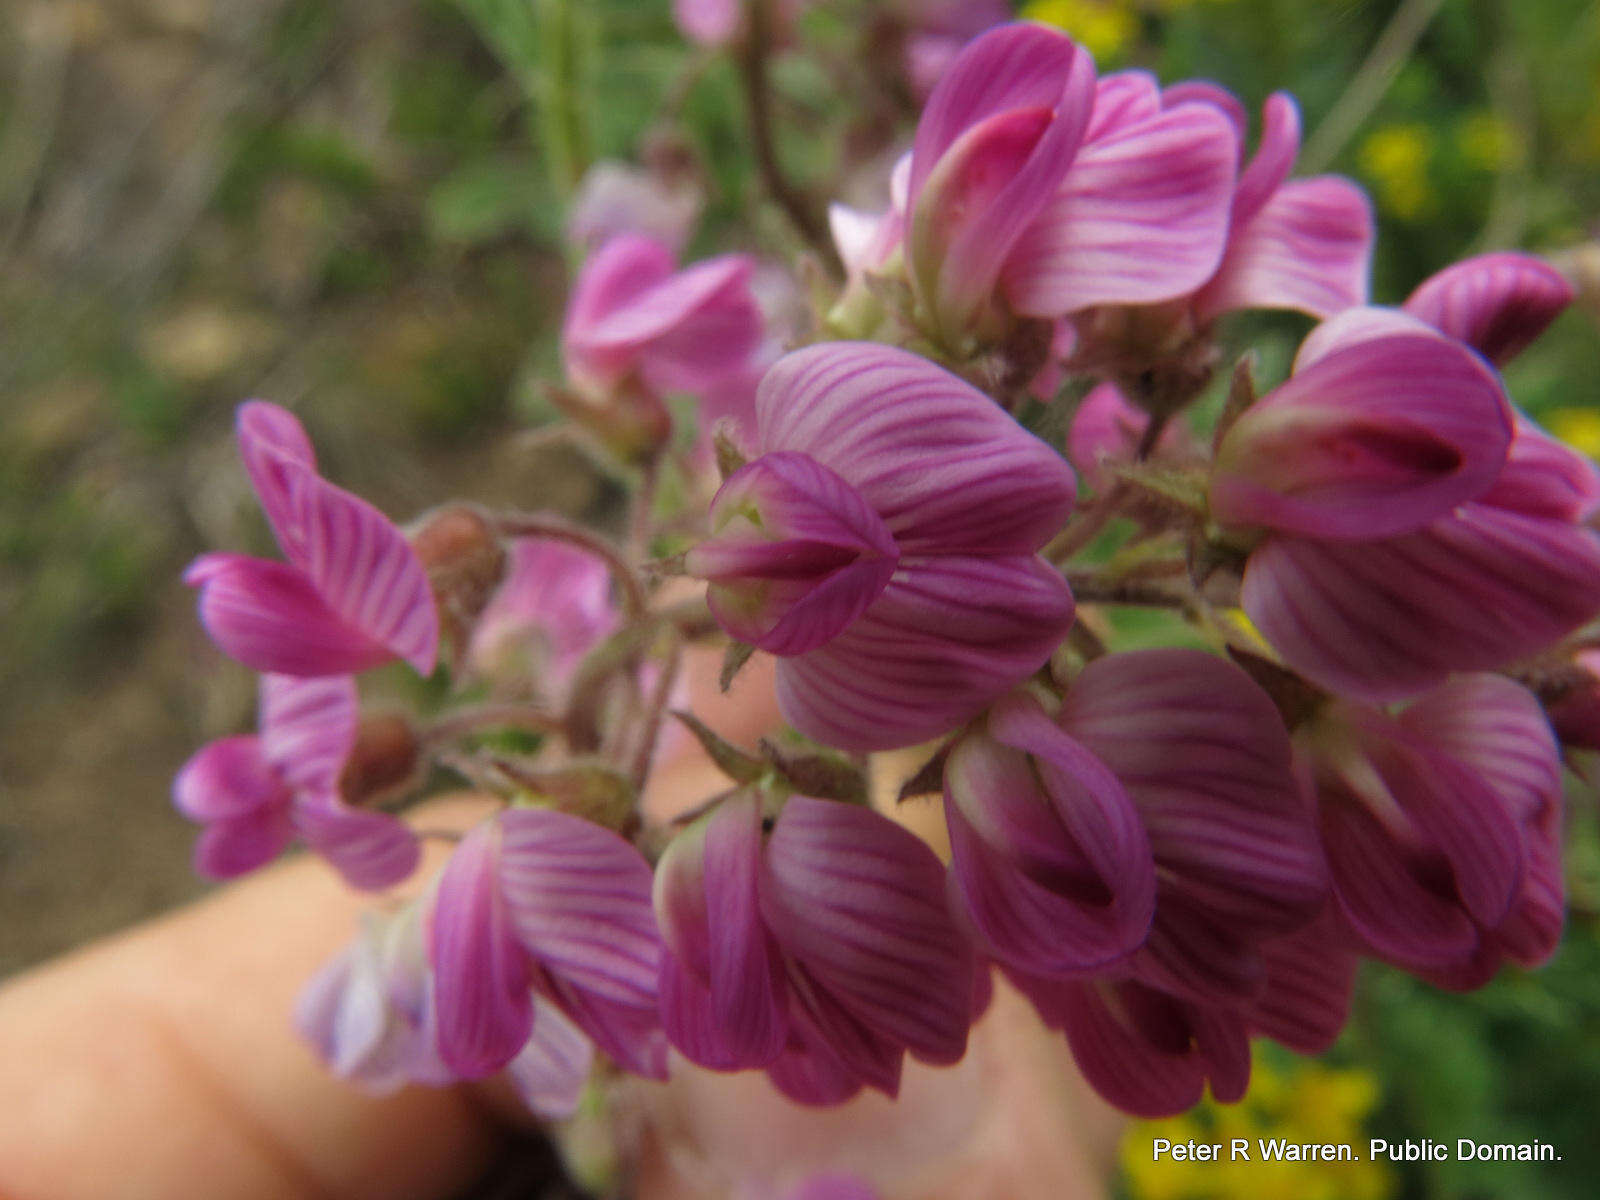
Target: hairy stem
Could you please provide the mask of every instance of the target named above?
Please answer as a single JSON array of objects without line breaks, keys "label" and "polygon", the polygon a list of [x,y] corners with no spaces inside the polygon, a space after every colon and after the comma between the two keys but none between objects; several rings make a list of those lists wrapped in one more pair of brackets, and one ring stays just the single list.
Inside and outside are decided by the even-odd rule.
[{"label": "hairy stem", "polygon": [[625,552],[605,537],[566,517],[553,513],[496,512],[484,515],[502,536],[548,538],[573,544],[594,554],[606,563],[621,590],[624,610],[629,619],[638,619],[646,614],[648,607],[648,595],[642,581]]},{"label": "hairy stem", "polygon": [[487,703],[451,711],[421,730],[421,739],[424,745],[434,746],[450,742],[469,734],[492,729],[518,729],[530,732],[566,734],[565,723],[561,717],[532,705],[508,703]]},{"label": "hairy stem", "polygon": [[772,39],[770,0],[745,0],[746,33],[739,55],[751,141],[759,171],[767,190],[801,238],[836,277],[842,275],[842,267],[822,217],[809,198],[803,195],[785,176],[778,158],[773,127],[772,98],[768,70]]}]

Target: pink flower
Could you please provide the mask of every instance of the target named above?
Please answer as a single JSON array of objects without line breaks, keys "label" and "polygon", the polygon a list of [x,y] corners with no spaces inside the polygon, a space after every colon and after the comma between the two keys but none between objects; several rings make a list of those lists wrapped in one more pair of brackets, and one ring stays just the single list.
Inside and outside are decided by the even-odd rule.
[{"label": "pink flower", "polygon": [[654,903],[668,947],[661,974],[662,1017],[668,1038],[687,1058],[718,1069],[765,1068],[781,1091],[804,1104],[836,1104],[866,1085],[895,1095],[905,1053],[938,1065],[961,1059],[972,1015],[974,967],[969,947],[947,910],[943,868],[930,849],[902,827],[865,808],[802,797],[788,799],[769,836],[764,833],[759,796],[739,792],[671,844],[658,869]]},{"label": "pink flower", "polygon": [[[1288,399],[1260,401],[1226,437],[1216,465],[1223,485],[1212,484],[1214,511],[1225,520],[1250,520],[1276,530],[1251,553],[1240,600],[1253,622],[1290,666],[1329,690],[1373,702],[1404,698],[1441,683],[1451,671],[1493,669],[1541,651],[1600,611],[1600,539],[1585,525],[1600,506],[1600,478],[1592,464],[1544,434],[1500,399],[1501,417],[1492,417],[1483,379],[1499,387],[1492,371],[1468,351],[1443,337],[1428,356],[1441,364],[1402,383],[1411,349],[1394,340],[1410,326],[1409,347],[1426,327],[1406,314],[1355,308],[1317,328],[1302,349]],[[1456,328],[1505,329],[1523,318],[1499,310],[1525,311],[1523,276],[1492,263],[1475,295],[1471,321],[1457,308]],[[1345,364],[1354,400],[1344,402],[1345,415],[1312,416],[1302,424],[1290,409],[1313,411],[1335,364]],[[1508,428],[1509,446],[1497,452],[1494,445]]]},{"label": "pink flower", "polygon": [[653,239],[677,255],[687,241],[700,214],[703,200],[698,188],[686,182],[676,186],[657,173],[617,161],[602,160],[587,170],[573,199],[566,232],[569,240],[590,254],[616,235],[642,235]]},{"label": "pink flower", "polygon": [[1559,939],[1563,912],[1559,843],[1561,800],[1560,764],[1554,738],[1534,697],[1499,675],[1463,675],[1415,702],[1397,717],[1344,701],[1328,708],[1298,735],[1299,749],[1316,789],[1320,827],[1340,915],[1374,955],[1453,987],[1479,986],[1507,959],[1532,967],[1548,957]]},{"label": "pink flower", "polygon": [[908,0],[901,6],[906,10],[905,57],[906,75],[917,98],[926,98],[948,71],[963,47],[973,38],[990,28],[1010,20],[1010,6],[1003,0]]},{"label": "pink flower", "polygon": [[651,871],[639,852],[617,834],[576,817],[556,811],[516,808],[476,828],[457,846],[440,879],[428,933],[428,959],[434,975],[438,1049],[446,1066],[460,1078],[479,1078],[503,1068],[537,1034],[536,1011],[541,997],[563,1012],[585,1035],[626,1069],[652,1077],[665,1077],[665,1048],[657,1015],[656,979],[662,950],[650,905]]},{"label": "pink flower", "polygon": [[574,287],[563,328],[562,347],[568,377],[588,402],[599,404],[628,389],[639,388],[658,401],[670,393],[689,393],[700,399],[709,418],[746,415],[752,390],[766,361],[762,313],[749,287],[753,262],[747,255],[722,255],[676,271],[673,252],[660,242],[640,234],[622,234],[610,239],[585,262]]},{"label": "pink flower", "polygon": [[419,852],[416,837],[404,823],[391,815],[351,807],[339,796],[340,777],[357,735],[358,703],[354,681],[347,676],[308,679],[266,674],[260,681],[260,733],[215,740],[195,754],[178,772],[173,785],[174,804],[184,815],[205,825],[195,851],[196,870],[210,878],[228,878],[253,870],[278,855],[297,835],[334,865],[352,885],[375,890],[404,880],[416,866]]},{"label": "pink flower", "polygon": [[563,697],[579,663],[596,644],[620,627],[620,615],[611,596],[611,577],[605,564],[589,553],[568,544],[544,539],[522,538],[512,543],[506,577],[476,621],[467,656],[475,672],[492,678],[507,675],[532,685],[540,697],[552,702]]},{"label": "pink flower", "polygon": [[780,707],[789,721],[810,737],[846,749],[880,749],[923,741],[958,726],[1045,662],[1071,622],[1072,597],[1060,575],[1034,553],[1060,528],[1074,497],[1073,473],[1058,454],[1022,430],[983,394],[942,369],[901,350],[864,343],[827,343],[788,354],[763,378],[756,402],[759,456],[728,478],[712,503],[712,538],[688,552],[687,569],[709,582],[712,613],[729,634],[780,656],[777,684]]},{"label": "pink flower", "polygon": [[[673,0],[673,17],[685,39],[700,45],[713,48],[725,47],[743,38],[745,33],[744,7],[747,0]],[[770,18],[778,25],[773,34],[783,36],[809,0],[772,0]]]},{"label": "pink flower", "polygon": [[931,96],[916,133],[908,191],[906,248],[910,279],[938,337],[953,344],[987,322],[996,296],[1018,316],[1054,318],[1096,305],[1148,303],[1184,295],[1209,279],[1221,256],[1236,163],[1235,137],[1227,119],[1211,104],[1163,106],[1154,81],[1143,75],[1114,76],[1095,84],[1092,62],[1067,36],[1036,25],[1017,24],[993,29],[966,46]]},{"label": "pink flower", "polygon": [[1078,676],[1054,719],[1031,699],[1014,695],[995,705],[982,729],[957,742],[946,765],[946,811],[952,846],[952,875],[986,951],[1008,969],[1032,976],[1076,976],[1110,967],[1171,993],[1209,1002],[1239,1003],[1258,993],[1264,977],[1260,946],[1309,923],[1322,905],[1326,886],[1309,810],[1291,774],[1289,739],[1271,700],[1235,666],[1196,650],[1171,649],[1116,654],[1094,661]]},{"label": "pink flower", "polygon": [[[1289,180],[1300,143],[1300,116],[1293,97],[1280,91],[1269,97],[1263,107],[1260,141],[1254,157],[1242,168],[1233,197],[1225,252],[1215,272],[1192,300],[1197,322],[1204,324],[1223,312],[1247,308],[1294,309],[1322,319],[1367,301],[1374,228],[1370,202],[1357,184],[1332,175]],[[1166,101],[1210,101],[1231,117],[1242,159],[1246,115],[1236,99],[1223,89],[1207,83],[1187,83],[1167,90]]]},{"label": "pink flower", "polygon": [[[1131,464],[1150,420],[1149,415],[1131,404],[1116,385],[1108,382],[1097,385],[1082,400],[1074,411],[1067,437],[1068,457],[1082,479],[1096,491],[1103,491],[1113,479],[1107,466]],[[1169,423],[1161,432],[1151,455],[1158,458],[1198,458],[1198,448],[1192,433],[1182,419]]]},{"label": "pink flower", "polygon": [[[458,1078],[440,1057],[433,977],[427,962],[424,932],[425,904],[415,901],[384,917],[368,913],[355,941],[319,971],[302,992],[295,1013],[296,1026],[333,1073],[380,1095],[412,1083],[444,1087]],[[506,1066],[506,1074],[521,1099],[535,1115],[551,1120],[565,1119],[574,1113],[592,1067],[592,1045],[556,1005],[536,994],[532,1035]]]},{"label": "pink flower", "polygon": [[253,400],[239,406],[236,432],[245,466],[287,563],[233,554],[204,554],[187,569],[184,582],[200,588],[200,618],[224,652],[257,670],[295,676],[342,675],[366,670],[398,656],[424,676],[433,673],[439,638],[438,616],[425,572],[403,533],[372,505],[326,482],[317,474],[313,450],[299,422],[283,408]]},{"label": "pink flower", "polygon": [[1503,365],[1539,336],[1570,303],[1575,292],[1560,272],[1542,261],[1525,255],[1501,252],[1482,255],[1455,263],[1421,283],[1404,304],[1404,310],[1462,342],[1472,345],[1496,365]]}]

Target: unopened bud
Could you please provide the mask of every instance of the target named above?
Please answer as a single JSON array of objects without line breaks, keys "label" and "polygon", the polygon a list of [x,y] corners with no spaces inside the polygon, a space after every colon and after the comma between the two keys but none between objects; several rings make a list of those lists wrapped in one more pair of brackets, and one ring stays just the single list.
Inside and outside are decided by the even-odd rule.
[{"label": "unopened bud", "polygon": [[398,714],[380,714],[363,718],[339,780],[339,792],[347,803],[358,806],[374,804],[403,789],[415,776],[419,761],[419,741],[409,721]]},{"label": "unopened bud", "polygon": [[505,575],[506,555],[501,540],[485,516],[469,506],[453,506],[436,511],[423,519],[412,538],[413,546],[428,575],[438,606],[450,632],[458,641],[483,609]]}]

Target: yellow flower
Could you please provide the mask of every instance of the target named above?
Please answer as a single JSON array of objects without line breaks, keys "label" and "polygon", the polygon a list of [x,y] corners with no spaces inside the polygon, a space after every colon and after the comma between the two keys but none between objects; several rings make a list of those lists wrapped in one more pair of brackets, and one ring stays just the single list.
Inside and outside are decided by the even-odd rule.
[{"label": "yellow flower", "polygon": [[[1133,1123],[1122,1141],[1120,1158],[1126,1190],[1133,1200],[1224,1200],[1247,1195],[1256,1200],[1386,1200],[1396,1184],[1386,1165],[1366,1159],[1363,1123],[1379,1100],[1377,1081],[1364,1070],[1331,1068],[1314,1061],[1292,1061],[1280,1067],[1282,1056],[1257,1054],[1249,1094],[1235,1106],[1220,1106],[1208,1101],[1180,1117]],[[1279,1139],[1288,1143],[1350,1144],[1358,1158],[1352,1161],[1264,1161],[1259,1154],[1259,1139]],[[1193,1140],[1222,1146],[1216,1162],[1154,1159],[1153,1142],[1159,1137],[1178,1145]],[[1249,1158],[1233,1159],[1230,1152],[1233,1138],[1246,1139]]]},{"label": "yellow flower", "polygon": [[1078,41],[1097,59],[1115,58],[1133,43],[1139,33],[1139,18],[1135,7],[1126,0],[1031,0],[1024,7],[1021,14],[1023,18],[1054,26],[1067,32]]},{"label": "yellow flower", "polygon": [[1590,407],[1564,407],[1545,413],[1544,423],[1551,434],[1580,452],[1594,458],[1600,458],[1600,410]]},{"label": "yellow flower", "polygon": [[1486,171],[1493,171],[1519,164],[1523,156],[1523,148],[1508,123],[1491,111],[1480,111],[1466,116],[1459,124],[1456,131],[1456,141],[1463,158],[1470,166]]},{"label": "yellow flower", "polygon": [[1433,135],[1426,125],[1418,123],[1405,123],[1378,129],[1368,136],[1360,147],[1359,156],[1362,171],[1374,186],[1380,205],[1400,219],[1411,220],[1425,214],[1432,207],[1435,197],[1428,181],[1427,168],[1433,149]]}]

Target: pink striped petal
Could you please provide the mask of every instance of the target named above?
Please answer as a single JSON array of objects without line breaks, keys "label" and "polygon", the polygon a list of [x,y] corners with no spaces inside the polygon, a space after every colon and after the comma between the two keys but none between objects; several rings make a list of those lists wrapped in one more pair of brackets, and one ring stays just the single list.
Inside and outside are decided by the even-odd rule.
[{"label": "pink striped petal", "polygon": [[1524,415],[1517,412],[1508,461],[1493,486],[1482,496],[1483,503],[1522,513],[1568,522],[1587,523],[1600,509],[1600,470],[1592,460],[1546,434]]},{"label": "pink striped petal", "polygon": [[1371,254],[1375,235],[1371,204],[1365,193],[1351,181],[1332,175],[1290,181],[1279,187],[1251,218],[1234,229],[1220,267],[1195,299],[1198,318],[1206,321],[1225,312],[1250,308],[1286,309],[1324,318],[1368,301]]},{"label": "pink striped petal", "polygon": [[1183,295],[1202,285],[1216,271],[1226,240],[1237,155],[1236,134],[1225,116],[1208,104],[1183,104],[1139,122],[1116,129],[1080,148],[1061,188],[1006,257],[1002,289],[1017,313],[1039,317],[1056,317],[1097,305],[1154,303]]},{"label": "pink striped petal", "polygon": [[190,820],[203,822],[241,817],[271,808],[287,806],[290,793],[265,759],[259,738],[253,735],[236,735],[212,741],[192,756],[176,774],[173,784],[173,800],[176,808]]},{"label": "pink striped petal", "polygon": [[788,801],[769,840],[760,885],[761,912],[775,939],[815,983],[871,1032],[931,1063],[956,1063],[964,1053],[971,1016],[972,963],[970,950],[945,905],[945,870],[931,850],[910,832],[867,808],[795,796]]},{"label": "pink striped petal", "polygon": [[624,233],[608,240],[586,260],[576,278],[568,304],[562,332],[562,354],[569,377],[580,386],[607,388],[634,367],[637,345],[629,341],[596,344],[590,334],[606,317],[669,278],[675,269],[675,257],[669,248],[655,239],[639,234]]},{"label": "pink striped petal", "polygon": [[[867,1024],[811,974],[803,963],[790,959],[788,967],[788,979],[791,991],[791,1028],[805,1048],[803,1058],[810,1061],[813,1072],[821,1067],[821,1082],[835,1086],[871,1087],[890,1097],[897,1097],[903,1072],[905,1048],[887,1034]],[[782,1074],[791,1055],[787,1052],[772,1064]]]},{"label": "pink striped petal", "polygon": [[813,1106],[832,1106],[842,1103],[861,1091],[865,1081],[851,1070],[827,1044],[801,1009],[796,1016],[789,1044],[784,1053],[767,1070],[768,1078],[781,1093],[798,1103]]},{"label": "pink striped petal", "polygon": [[593,1045],[559,1008],[542,997],[535,997],[532,1033],[527,1043],[507,1065],[506,1074],[518,1096],[534,1115],[546,1120],[565,1120],[575,1113],[589,1077],[593,1059]]},{"label": "pink striped petal", "polygon": [[847,750],[874,750],[915,744],[955,729],[1047,661],[1072,622],[1072,597],[1060,574],[1036,557],[902,559],[900,572],[864,615],[825,646],[778,664],[777,690],[780,709],[795,728],[819,741]]},{"label": "pink striped petal", "polygon": [[638,851],[618,834],[575,816],[551,810],[514,808],[502,814],[498,821],[503,843],[497,865],[512,930],[528,954],[555,977],[613,1003],[654,1009],[661,948],[651,901],[652,872]]},{"label": "pink striped petal", "polygon": [[757,892],[762,833],[760,803],[754,795],[740,793],[723,802],[704,825],[685,831],[671,844],[658,865],[654,885],[655,910],[663,934],[672,951],[664,957],[662,973],[662,1018],[668,1039],[691,1060],[721,1070],[766,1066],[782,1052],[788,1034],[782,961],[761,920]]},{"label": "pink striped petal", "polygon": [[391,814],[352,808],[341,801],[334,792],[318,796],[299,796],[293,809],[294,825],[309,846],[334,865],[351,885],[365,890],[379,890],[403,882],[416,868],[421,854],[417,836],[404,822]]},{"label": "pink striped petal", "polygon": [[1492,362],[1503,365],[1534,341],[1574,298],[1573,286],[1549,264],[1525,254],[1491,253],[1464,260],[1442,270],[1420,284],[1403,305],[1406,311],[1479,350]]},{"label": "pink striped petal", "polygon": [[1359,958],[1352,948],[1344,946],[1345,936],[1331,907],[1318,921],[1297,934],[1269,941],[1260,948],[1268,976],[1261,996],[1248,1007],[1248,1020],[1253,1032],[1265,1035],[1302,1054],[1321,1054],[1339,1037],[1348,1019]]},{"label": "pink striped petal", "polygon": [[412,665],[423,676],[431,674],[437,655],[439,632],[437,612],[425,570],[406,536],[380,510],[301,467],[284,465],[286,521],[276,529],[288,559],[304,572],[329,609],[354,629]]},{"label": "pink striped petal", "polygon": [[1086,127],[1092,106],[1093,66],[1086,53],[1066,35],[1036,24],[1009,24],[988,31],[968,44],[928,99],[915,134],[908,183],[908,200],[914,206],[927,180],[945,154],[966,131],[990,117],[1013,110],[1030,108],[1061,109],[1060,118],[1077,131],[1070,140],[1075,145]]},{"label": "pink striped petal", "polygon": [[277,857],[291,841],[294,832],[286,806],[273,805],[232,816],[213,819],[200,834],[195,847],[193,861],[197,873],[214,880],[230,879],[256,869]]},{"label": "pink striped petal", "polygon": [[354,680],[349,676],[300,677],[269,674],[262,676],[259,687],[261,750],[265,761],[292,789],[334,794],[355,739],[359,715],[359,703]]},{"label": "pink striped petal", "polygon": [[1375,702],[1413,696],[1458,671],[1494,669],[1545,649],[1600,611],[1600,539],[1585,529],[1471,503],[1420,532],[1372,543],[1341,543],[1271,537],[1250,556],[1240,600],[1254,624],[1291,667],[1328,690]]},{"label": "pink striped petal", "polygon": [[518,943],[500,883],[501,831],[498,822],[488,822],[475,828],[455,849],[439,880],[428,932],[428,958],[435,976],[439,1051],[445,1063],[462,1078],[480,1078],[503,1068],[526,1044],[532,1029],[531,977],[527,953]]},{"label": "pink striped petal", "polygon": [[989,736],[969,736],[958,743],[948,759],[945,775],[946,813],[952,848],[952,872],[968,915],[994,955],[1005,963],[1038,975],[1078,974],[1124,958],[1144,941],[1155,903],[1155,875],[1146,835],[1121,784],[1094,756],[1052,724],[1034,702],[1018,697],[1002,700],[989,721]]},{"label": "pink striped petal", "polygon": [[287,564],[235,554],[208,554],[196,560],[185,573],[184,582],[201,589],[199,604],[201,619],[211,637],[228,655],[258,671],[300,676],[343,675],[364,671],[390,660],[392,652],[337,615],[301,571]]},{"label": "pink striped petal", "polygon": [[480,615],[472,633],[468,656],[475,670],[492,677],[499,670],[519,670],[537,680],[541,695],[548,700],[562,696],[585,654],[620,625],[620,614],[611,596],[610,572],[603,562],[586,551],[552,540],[521,537],[512,543],[504,581]]},{"label": "pink striped petal", "polygon": [[1562,770],[1558,747],[1539,702],[1526,688],[1500,675],[1479,674],[1456,677],[1408,707],[1399,718],[1400,725],[1413,733],[1425,744],[1464,764],[1498,796],[1519,820],[1531,820],[1562,801]]},{"label": "pink striped petal", "polygon": [[1066,36],[1031,25],[1006,25],[976,39],[959,56],[928,102],[914,142],[909,187],[908,265],[912,280],[945,339],[955,342],[992,292],[1007,254],[1054,195],[1079,148],[1093,105],[1093,64]]},{"label": "pink striped petal", "polygon": [[1221,110],[1233,126],[1238,140],[1243,143],[1249,121],[1248,114],[1243,104],[1227,89],[1213,82],[1205,80],[1186,80],[1168,87],[1162,91],[1163,108],[1186,103],[1208,103]]},{"label": "pink striped petal", "polygon": [[1228,1102],[1241,1096],[1249,1078],[1249,1046],[1242,1024],[1232,1017],[1181,1002],[1138,983],[1100,984],[1047,983],[1024,988],[1049,1024],[1064,1030],[1080,1071],[1102,1097],[1125,1111],[1144,1118],[1172,1115],[1192,1108],[1202,1097],[1209,1078],[1217,1100]]},{"label": "pink striped petal", "polygon": [[288,465],[314,472],[316,468],[315,452],[301,423],[288,411],[277,405],[262,401],[247,401],[239,406],[235,415],[235,431],[241,457],[270,524],[275,532],[293,522],[286,495],[289,485],[283,468]]},{"label": "pink striped petal", "polygon": [[1356,803],[1324,803],[1321,812],[1321,830],[1335,896],[1342,916],[1375,953],[1386,960],[1408,967],[1444,964],[1470,955],[1478,936],[1466,913],[1446,895],[1419,882],[1407,852],[1372,815]]},{"label": "pink striped petal", "polygon": [[625,314],[635,331],[649,320],[660,326],[672,318],[671,324],[641,348],[638,367],[646,383],[657,392],[700,393],[737,374],[762,346],[766,323],[749,281],[754,262],[744,255],[728,255],[693,265],[639,299],[625,313],[619,313],[596,332],[596,340],[616,334],[613,322],[620,324]]},{"label": "pink striped petal", "polygon": [[1152,118],[1164,108],[1164,97],[1158,82],[1150,72],[1139,70],[1127,70],[1100,77],[1096,82],[1093,109],[1089,125],[1084,135],[1085,143],[1093,142],[1125,126]]},{"label": "pink striped petal", "polygon": [[1157,866],[1167,884],[1155,919],[1178,904],[1235,934],[1281,933],[1304,924],[1321,908],[1327,884],[1309,804],[1292,775],[1290,741],[1276,707],[1264,692],[1232,663],[1192,649],[1161,649],[1108,655],[1089,664],[1074,681],[1059,716],[1059,724],[1116,774],[1141,816]]},{"label": "pink striped petal", "polygon": [[884,523],[850,484],[806,455],[792,452],[769,453],[733,473],[718,492],[711,508],[712,538],[688,552],[686,570],[710,581],[707,600],[720,625],[732,636],[778,655],[799,655],[830,640],[859,616],[885,588],[895,570],[899,550]]},{"label": "pink striped petal", "polygon": [[1293,97],[1288,93],[1279,91],[1269,96],[1263,106],[1260,138],[1256,152],[1240,173],[1233,199],[1231,214],[1231,226],[1237,230],[1255,217],[1285,182],[1299,153],[1301,129],[1300,113]]},{"label": "pink striped petal", "polygon": [[762,450],[803,452],[847,481],[882,519],[904,553],[1030,554],[1057,532],[1071,510],[1076,488],[1071,470],[1058,453],[1023,430],[989,398],[950,373],[901,349],[867,343],[825,343],[790,353],[777,362],[762,381],[756,403]]},{"label": "pink striped petal", "polygon": [[1212,474],[1211,501],[1214,515],[1225,524],[1258,526],[1328,538],[1374,538],[1412,531],[1489,488],[1505,463],[1511,435],[1509,407],[1496,376],[1475,354],[1446,339],[1420,332],[1376,337],[1328,351],[1248,409],[1225,436]]},{"label": "pink striped petal", "polygon": [[662,1030],[656,998],[647,1005],[616,1001],[582,987],[574,986],[561,976],[536,968],[535,984],[539,991],[557,1005],[597,1047],[625,1070],[643,1077],[666,1080],[668,1043]]}]

